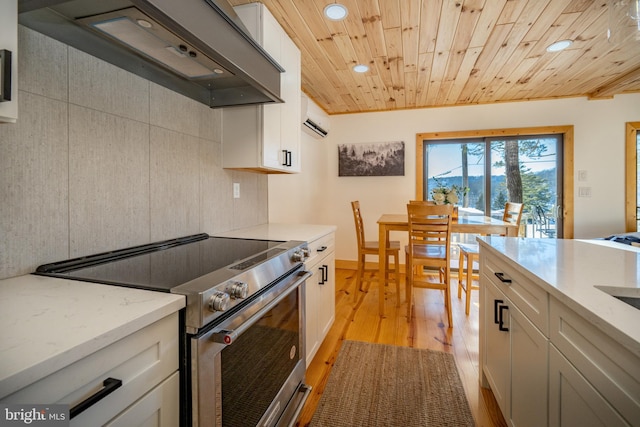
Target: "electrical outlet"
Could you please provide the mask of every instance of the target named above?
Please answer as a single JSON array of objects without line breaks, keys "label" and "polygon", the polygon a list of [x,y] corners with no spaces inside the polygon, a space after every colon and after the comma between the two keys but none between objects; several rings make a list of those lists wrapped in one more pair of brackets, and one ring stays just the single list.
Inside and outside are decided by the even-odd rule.
[{"label": "electrical outlet", "polygon": [[238,199],[236,198],[240,198],[240,183],[233,183],[233,198]]},{"label": "electrical outlet", "polygon": [[583,182],[588,180],[588,172],[585,170],[579,170],[578,173],[578,181],[582,181]]}]

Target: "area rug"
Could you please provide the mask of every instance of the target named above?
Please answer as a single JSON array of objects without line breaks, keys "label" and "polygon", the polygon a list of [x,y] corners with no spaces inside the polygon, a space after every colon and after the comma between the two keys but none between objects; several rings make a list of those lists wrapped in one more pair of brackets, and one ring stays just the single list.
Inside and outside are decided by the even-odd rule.
[{"label": "area rug", "polygon": [[437,351],[351,341],[345,341],[341,348],[311,423],[311,427],[397,426],[401,427],[444,426],[473,426],[474,422],[457,369],[453,355]]}]

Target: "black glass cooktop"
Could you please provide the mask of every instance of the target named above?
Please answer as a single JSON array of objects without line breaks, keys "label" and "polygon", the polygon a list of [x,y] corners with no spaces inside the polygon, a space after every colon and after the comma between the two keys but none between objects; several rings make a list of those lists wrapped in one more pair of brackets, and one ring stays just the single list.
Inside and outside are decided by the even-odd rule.
[{"label": "black glass cooktop", "polygon": [[139,288],[167,292],[172,288],[209,273],[225,267],[238,270],[248,268],[253,264],[266,259],[281,241],[275,241],[211,237],[205,234],[199,234],[182,238],[169,240],[43,265],[36,270],[35,274]]}]

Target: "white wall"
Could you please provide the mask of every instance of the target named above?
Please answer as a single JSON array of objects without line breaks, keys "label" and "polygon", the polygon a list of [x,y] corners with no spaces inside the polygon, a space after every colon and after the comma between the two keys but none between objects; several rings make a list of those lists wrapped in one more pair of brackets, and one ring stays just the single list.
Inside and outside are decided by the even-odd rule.
[{"label": "white wall", "polygon": [[[586,169],[589,181],[579,183],[574,176],[574,238],[582,238],[602,236],[624,231],[624,134],[626,121],[640,121],[640,94],[619,95],[609,100],[589,100],[583,98],[413,110],[331,116],[331,131],[328,138],[318,142],[324,149],[322,158],[315,145],[312,152],[308,141],[304,141],[302,175],[269,177],[270,222],[310,222],[337,225],[336,259],[353,261],[356,257],[356,245],[350,201],[360,199],[368,239],[377,239],[377,218],[383,213],[403,213],[408,200],[415,198],[415,139],[417,133],[561,125],[574,125],[574,173]],[[377,142],[405,140],[405,177],[338,177],[337,145],[344,143]],[[590,186],[591,198],[580,198],[577,194],[577,186]],[[308,154],[314,155],[313,164],[308,168]],[[321,193],[314,197],[302,194],[309,191]],[[286,213],[277,207],[286,207]]]}]

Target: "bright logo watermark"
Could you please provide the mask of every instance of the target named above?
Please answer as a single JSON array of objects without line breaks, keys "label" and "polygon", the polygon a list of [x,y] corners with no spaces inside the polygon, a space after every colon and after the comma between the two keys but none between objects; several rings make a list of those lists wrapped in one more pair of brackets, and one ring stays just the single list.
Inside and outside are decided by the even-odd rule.
[{"label": "bright logo watermark", "polygon": [[65,427],[69,426],[69,405],[34,405],[12,404],[0,404],[0,427],[9,426],[26,426],[51,427]]}]

